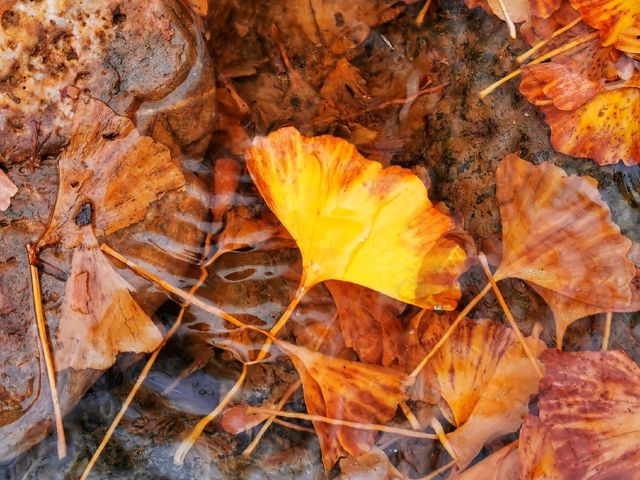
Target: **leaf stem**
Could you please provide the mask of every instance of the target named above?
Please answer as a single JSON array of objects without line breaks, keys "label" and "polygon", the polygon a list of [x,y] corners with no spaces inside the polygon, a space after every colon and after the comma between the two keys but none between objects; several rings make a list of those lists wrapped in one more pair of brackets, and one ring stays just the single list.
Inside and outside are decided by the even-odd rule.
[{"label": "leaf stem", "polygon": [[459,324],[474,307],[478,304],[491,288],[491,284],[487,284],[467,305],[457,316],[447,330],[436,344],[421,361],[409,376],[409,378],[414,379],[419,375],[421,371],[428,362],[446,342],[453,333]]},{"label": "leaf stem", "polygon": [[57,436],[57,452],[59,460],[66,457],[66,443],[60,403],[59,401],[53,357],[50,349],[42,304],[41,289],[37,264],[37,249],[33,244],[27,244],[26,248],[29,261],[32,295],[41,350],[43,354],[49,383],[52,402],[53,406]]},{"label": "leaf stem", "polygon": [[248,407],[246,412],[251,413],[275,415],[279,417],[289,418],[326,423],[333,425],[342,426],[356,429],[372,431],[378,431],[402,435],[407,437],[427,439],[438,439],[437,435],[406,429],[376,424],[365,424],[361,423],[335,419],[323,416],[294,412],[280,411],[275,409],[271,409],[258,407]]},{"label": "leaf stem", "polygon": [[582,17],[578,16],[575,20],[561,28],[553,32],[550,37],[539,42],[530,49],[519,56],[515,59],[519,62],[517,63],[522,63],[529,58],[539,50],[549,43],[548,42],[564,33],[572,28],[582,21]]},{"label": "leaf stem", "polygon": [[480,253],[478,259],[487,277],[500,305],[525,353],[537,374],[542,377],[543,373],[538,361],[531,351],[504,298],[489,268],[487,260],[484,254]]},{"label": "leaf stem", "polygon": [[244,364],[242,371],[237,381],[214,410],[200,420],[183,441],[180,444],[174,455],[174,464],[178,466],[183,465],[186,455],[193,446],[208,424],[220,414],[242,386],[246,377],[248,368]]},{"label": "leaf stem", "polygon": [[612,312],[608,312],[606,313],[605,322],[604,333],[601,350],[604,351],[608,350],[611,329],[612,323]]}]

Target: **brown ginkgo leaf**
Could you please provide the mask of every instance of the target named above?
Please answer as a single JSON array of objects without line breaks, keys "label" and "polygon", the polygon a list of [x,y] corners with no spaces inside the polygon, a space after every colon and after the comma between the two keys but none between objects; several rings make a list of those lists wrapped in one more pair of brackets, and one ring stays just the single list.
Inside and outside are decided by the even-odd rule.
[{"label": "brown ginkgo leaf", "polygon": [[8,209],[10,205],[11,199],[18,192],[18,188],[16,186],[4,172],[5,171],[0,170],[0,211],[4,211]]},{"label": "brown ginkgo leaf", "polygon": [[101,249],[91,227],[87,225],[81,228],[82,242],[74,251],[70,274],[65,289],[61,310],[57,337],[56,368],[61,371],[67,368],[104,370],[112,365],[120,352],[150,352],[156,349],[162,341],[162,334],[158,328],[130,295],[134,288],[118,274]]},{"label": "brown ginkgo leaf", "polygon": [[106,104],[94,99],[79,99],[76,104],[69,146],[59,158],[59,183],[58,196],[50,223],[39,243],[40,248],[61,241],[66,248],[73,248],[80,243],[80,230],[74,221],[81,207],[88,202],[92,205],[97,236],[108,235],[144,219],[149,205],[167,192],[182,187],[186,181],[180,169],[172,160],[168,148],[149,137],[140,136],[130,119],[115,114]]},{"label": "brown ginkgo leaf", "polygon": [[[477,454],[487,442],[504,434],[517,431],[522,420],[527,414],[529,397],[537,391],[539,376],[529,365],[529,360],[512,330],[496,322],[490,321],[476,321],[465,319],[443,346],[434,356],[428,364],[441,396],[440,407],[448,421],[458,428],[447,435],[444,443],[460,468],[464,468]],[[452,320],[446,316],[432,317],[421,337],[425,337],[432,333],[436,341]],[[540,340],[531,337],[524,339],[536,357],[547,347]]]},{"label": "brown ginkgo leaf", "polygon": [[402,369],[406,366],[408,350],[405,332],[401,321],[399,317],[405,308],[403,303],[367,288],[345,282],[329,281],[325,284],[331,293],[336,305],[337,313],[346,346],[352,348],[363,362],[398,367]]},{"label": "brown ginkgo leaf", "polygon": [[[305,402],[309,413],[335,419],[367,424],[385,424],[394,417],[398,404],[406,398],[406,390],[408,378],[404,373],[389,368],[331,357],[282,341],[276,341],[277,346],[290,356],[302,380]],[[361,430],[318,422],[313,422],[320,442],[325,469],[329,471],[339,458],[348,455],[357,456],[368,451],[375,439],[376,432]]]},{"label": "brown ginkgo leaf", "polygon": [[541,382],[538,404],[539,416],[529,416],[523,426],[519,444],[522,478],[527,480],[553,478],[568,479],[627,479],[638,478],[638,466],[640,462],[640,450],[638,446],[640,427],[640,368],[622,351],[568,353],[549,350],[541,357],[545,367],[545,375]]},{"label": "brown ginkgo leaf", "polygon": [[[495,276],[496,280],[508,278],[520,278],[536,288],[544,296],[549,291],[573,301],[601,307],[603,311],[617,311],[627,309],[632,301],[631,285],[636,273],[635,265],[627,257],[631,248],[631,241],[622,235],[618,226],[612,221],[610,210],[599,194],[596,181],[590,177],[569,176],[563,170],[548,163],[534,165],[510,154],[500,164],[497,170],[497,197],[502,219],[503,256]],[[558,324],[557,332],[560,336],[566,326]]]}]

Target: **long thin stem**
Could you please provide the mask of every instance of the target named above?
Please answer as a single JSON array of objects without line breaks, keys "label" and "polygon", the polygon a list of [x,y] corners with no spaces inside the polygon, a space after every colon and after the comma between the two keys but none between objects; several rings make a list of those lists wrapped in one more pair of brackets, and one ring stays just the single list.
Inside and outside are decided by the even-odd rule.
[{"label": "long thin stem", "polygon": [[601,350],[605,352],[608,348],[609,342],[612,323],[612,312],[608,312],[606,313],[604,333]]},{"label": "long thin stem", "polygon": [[424,23],[424,21],[432,0],[426,0],[416,19],[416,23],[419,27],[420,26]]},{"label": "long thin stem", "polygon": [[248,407],[247,412],[250,413],[276,415],[280,417],[290,418],[326,423],[333,425],[371,431],[379,431],[397,434],[412,438],[433,439],[437,439],[437,435],[401,428],[375,424],[366,424],[355,422],[340,420],[322,416],[293,412],[288,412],[265,408],[255,407]]},{"label": "long thin stem", "polygon": [[510,16],[508,12],[505,4],[503,0],[498,0],[499,5],[505,18],[509,31],[510,37],[514,39],[516,38],[516,29],[515,25]]},{"label": "long thin stem", "polygon": [[505,300],[489,268],[486,257],[482,253],[478,255],[479,261],[486,275],[502,309],[510,324],[525,353],[533,367],[540,377],[542,377],[543,373],[538,361],[531,351]]},{"label": "long thin stem", "polygon": [[180,466],[183,464],[187,454],[200,436],[208,424],[219,415],[233,398],[243,384],[247,374],[247,366],[243,364],[243,368],[241,374],[236,382],[214,410],[209,414],[200,420],[189,434],[180,444],[174,455],[174,464]]},{"label": "long thin stem", "polygon": [[422,430],[422,426],[417,418],[413,413],[405,401],[401,401],[399,405],[403,413],[409,422],[409,423],[413,429],[418,431]]},{"label": "long thin stem", "polygon": [[54,414],[57,437],[57,454],[60,459],[66,457],[66,443],[61,410],[58,393],[53,358],[49,345],[49,343],[42,304],[41,288],[37,266],[36,251],[35,245],[27,244],[26,248],[29,261],[32,295],[41,350],[43,354],[49,383]]},{"label": "long thin stem", "polygon": [[202,300],[191,294],[173,286],[156,275],[148,271],[142,267],[105,244],[101,244],[101,249],[109,255],[125,264],[136,273],[161,287],[165,290],[179,297],[183,300],[227,321],[238,327],[246,327],[247,325],[226,312],[211,304]]},{"label": "long thin stem", "polygon": [[457,461],[453,460],[452,461],[437,469],[431,472],[427,475],[417,480],[432,480],[434,479],[443,473],[449,470],[454,466],[455,466],[456,462]]},{"label": "long thin stem", "polygon": [[[573,49],[582,44],[592,40],[598,37],[597,31],[592,33],[580,36],[568,43],[541,56],[530,62],[527,66],[538,64]],[[518,76],[522,73],[522,69],[520,67],[481,91],[479,94],[480,98],[484,98],[509,80]]]},{"label": "long thin stem", "polygon": [[518,63],[522,63],[525,61],[542,48],[550,41],[571,29],[575,26],[582,21],[582,17],[578,16],[575,20],[561,28],[553,32],[549,38],[539,42],[530,49],[519,56],[517,58]]},{"label": "long thin stem", "polygon": [[439,350],[446,342],[453,333],[459,324],[474,307],[478,304],[491,288],[491,284],[487,284],[467,305],[458,315],[440,339],[421,361],[409,376],[410,378],[414,379],[419,375],[421,371],[428,362]]}]

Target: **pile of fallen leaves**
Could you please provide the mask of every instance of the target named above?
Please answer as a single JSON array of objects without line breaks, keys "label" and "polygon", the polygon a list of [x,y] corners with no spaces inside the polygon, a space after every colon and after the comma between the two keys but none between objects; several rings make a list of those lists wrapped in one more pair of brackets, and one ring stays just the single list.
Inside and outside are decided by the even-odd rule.
[{"label": "pile of fallen leaves", "polygon": [[[59,194],[50,224],[37,246],[40,250],[59,244],[74,251],[54,351],[56,369],[108,369],[120,352],[153,352],[147,370],[188,309],[201,309],[215,317],[214,346],[226,350],[243,366],[239,380],[181,442],[173,459],[180,465],[209,422],[216,421],[233,435],[261,426],[245,453],[249,456],[272,423],[317,434],[326,471],[339,467],[344,478],[402,478],[378,444],[379,435],[440,442],[452,459],[447,466],[460,478],[634,478],[640,461],[636,438],[640,427],[640,369],[624,352],[607,351],[608,329],[601,352],[562,352],[562,336],[573,321],[597,313],[614,313],[640,310],[635,247],[619,230],[592,177],[572,176],[550,163],[535,165],[512,154],[502,160],[495,175],[502,226],[500,249],[488,258],[478,251],[458,218],[443,204],[431,202],[425,180],[409,170],[365,158],[355,145],[384,162],[389,144],[377,132],[352,122],[346,140],[332,135],[306,136],[289,126],[251,140],[238,119],[251,115],[229,78],[241,78],[245,72],[225,72],[223,59],[221,100],[232,114],[224,130],[233,154],[216,160],[211,218],[222,229],[210,238],[198,266],[203,276],[188,292],[131,261],[98,238],[139,222],[152,202],[185,184],[166,147],[138,133],[132,123],[93,98],[77,102],[71,142],[59,162]],[[633,1],[615,3],[622,11],[615,26],[601,19],[610,1],[511,2],[523,10],[512,10],[510,1],[476,2],[515,23],[525,22],[528,38],[546,42],[535,51],[556,50],[569,36],[581,48],[554,55],[551,62],[523,66],[521,92],[545,111],[556,149],[577,156],[588,156],[601,163],[638,162],[638,117],[637,10]],[[266,82],[260,94],[276,96],[285,108],[269,112],[277,101],[257,98],[252,121],[273,125],[291,120],[312,130],[334,121],[388,107],[387,103],[371,101],[347,53],[360,46],[371,27],[396,14],[397,2],[382,2],[367,15],[345,9],[350,31],[336,27],[334,14],[335,2],[311,2],[317,26],[301,25],[309,38],[346,57],[333,64],[318,93],[294,69],[276,30],[272,32],[288,81],[285,90],[266,77],[251,80]],[[300,252],[303,268],[289,306],[268,329],[233,315],[197,295],[210,266],[222,256],[238,250],[258,247],[265,250],[296,247]],[[520,330],[497,284],[509,278],[525,281],[549,305],[556,322],[556,349],[542,343],[537,327],[526,337]],[[300,377],[276,404],[233,404],[250,368],[261,362],[278,360],[278,354],[289,358]],[[176,323],[165,336],[130,296],[133,289],[114,269],[112,262],[122,263],[178,298],[183,307]],[[323,283],[334,300],[336,317],[314,332],[292,332],[288,322],[303,298]],[[248,173],[268,208],[257,211],[231,202],[243,172]],[[460,305],[459,277],[471,269],[482,269],[487,285],[467,305]],[[470,320],[467,315],[492,290],[504,311],[508,326],[495,319]],[[8,209],[16,185],[0,170],[0,209]],[[428,79],[415,79],[413,96],[396,103],[405,105],[442,88],[430,89]],[[474,464],[484,447],[504,437],[514,441]],[[301,387],[306,411],[287,409],[289,399]],[[549,33],[574,23],[562,33]]]},{"label": "pile of fallen leaves", "polygon": [[[470,7],[480,6],[510,23],[515,38],[515,23],[521,23],[521,32],[533,48],[517,58],[522,67],[499,82],[521,74],[520,92],[543,112],[551,131],[551,142],[557,151],[576,157],[587,157],[602,165],[616,163],[621,160],[629,166],[640,163],[640,65],[640,4],[635,0],[465,0]],[[493,85],[482,93],[486,94],[493,90]]]}]

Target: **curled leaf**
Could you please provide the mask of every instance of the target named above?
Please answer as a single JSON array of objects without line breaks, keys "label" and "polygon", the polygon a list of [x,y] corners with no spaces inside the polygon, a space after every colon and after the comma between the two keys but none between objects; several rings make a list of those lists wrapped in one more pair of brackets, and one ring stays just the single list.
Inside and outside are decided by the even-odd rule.
[{"label": "curled leaf", "polygon": [[541,382],[538,405],[539,415],[528,417],[522,429],[519,448],[523,479],[557,478],[572,479],[636,478],[640,461],[640,450],[638,446],[638,433],[640,429],[640,368],[625,353],[618,351],[565,353],[549,350],[542,357],[546,373]]},{"label": "curled leaf", "polygon": [[[398,404],[406,398],[407,376],[401,372],[384,367],[356,362],[328,356],[282,341],[276,341],[277,345],[290,356],[302,380],[305,402],[309,413],[329,417],[335,419],[364,423],[386,424],[395,415]],[[339,458],[348,455],[357,456],[368,451],[375,439],[375,432],[360,430],[318,422],[313,423],[319,438],[325,468],[329,471]]]},{"label": "curled leaf", "polygon": [[346,347],[353,348],[363,362],[405,368],[407,361],[407,343],[403,326],[399,317],[406,306],[398,301],[366,288],[344,282],[334,281],[328,281],[326,285],[334,299],[341,328]]},{"label": "curled leaf", "polygon": [[428,308],[453,309],[460,295],[457,279],[464,269],[465,251],[447,236],[455,227],[453,220],[430,202],[424,184],[410,171],[397,167],[382,169],[380,164],[363,158],[349,142],[330,136],[307,138],[302,136],[293,128],[288,127],[256,140],[248,152],[247,164],[249,172],[266,202],[295,240],[302,253],[304,274],[303,285],[307,288],[326,280],[342,280],[368,287],[398,300]]},{"label": "curled leaf", "polygon": [[4,172],[5,171],[0,170],[0,211],[4,211],[8,209],[10,205],[11,198],[17,194],[18,190],[16,186]]},{"label": "curled leaf", "polygon": [[90,202],[93,210],[97,235],[108,235],[144,219],[149,205],[167,192],[184,186],[185,180],[178,166],[172,162],[168,148],[148,137],[141,136],[128,118],[116,115],[108,106],[98,100],[90,99],[86,102],[81,99],[77,101],[69,145],[59,159],[59,189],[54,212],[47,230],[38,244],[44,246],[61,241],[65,247],[72,248],[79,244],[81,235],[79,228],[74,221],[82,205]]},{"label": "curled leaf", "polygon": [[70,367],[77,370],[88,369],[104,370],[112,365],[120,352],[149,352],[155,350],[162,341],[162,334],[152,321],[132,298],[131,293],[134,289],[118,274],[101,250],[90,225],[82,228],[82,242],[73,255],[70,275],[66,285],[63,299],[57,336],[56,366],[59,371]]}]

